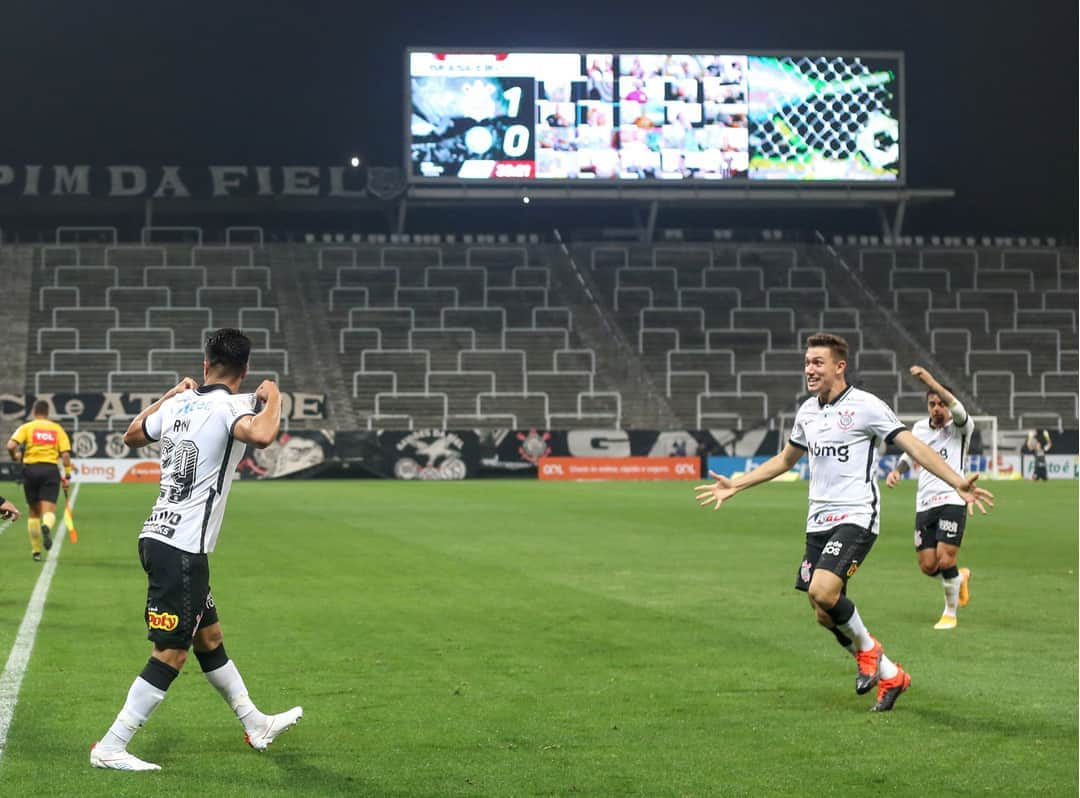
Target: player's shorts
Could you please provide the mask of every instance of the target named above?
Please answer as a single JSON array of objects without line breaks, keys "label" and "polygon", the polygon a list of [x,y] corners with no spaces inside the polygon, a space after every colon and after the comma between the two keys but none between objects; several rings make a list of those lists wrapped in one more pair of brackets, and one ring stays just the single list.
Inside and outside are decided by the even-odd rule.
[{"label": "player's shorts", "polygon": [[208,555],[189,553],[153,539],[141,538],[139,542],[140,560],[148,578],[145,618],[148,630],[148,639],[159,649],[189,649],[198,629],[219,622],[209,583]]},{"label": "player's shorts", "polygon": [[914,537],[916,551],[935,549],[939,542],[959,547],[962,541],[967,517],[966,507],[957,505],[942,505],[916,514]]},{"label": "player's shorts", "polygon": [[807,534],[804,557],[797,574],[795,588],[804,592],[808,591],[814,570],[820,568],[835,574],[843,580],[845,592],[848,579],[853,576],[868,555],[877,538],[875,534],[864,528],[854,524],[842,524],[825,531]]},{"label": "player's shorts", "polygon": [[1035,466],[1033,476],[1034,480],[1048,480],[1047,466],[1043,465],[1044,466]]},{"label": "player's shorts", "polygon": [[31,504],[41,501],[56,503],[59,494],[60,482],[59,470],[55,463],[34,463],[25,465],[23,471],[23,485],[26,501]]}]

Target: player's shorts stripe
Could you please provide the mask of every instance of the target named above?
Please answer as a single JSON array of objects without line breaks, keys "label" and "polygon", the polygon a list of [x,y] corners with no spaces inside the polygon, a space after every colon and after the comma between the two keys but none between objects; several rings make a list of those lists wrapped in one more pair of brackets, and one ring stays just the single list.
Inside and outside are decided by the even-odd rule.
[{"label": "player's shorts stripe", "polygon": [[217,494],[212,488],[204,508],[204,514],[201,527],[199,553],[205,553],[205,541],[206,533],[211,517],[214,500]]}]

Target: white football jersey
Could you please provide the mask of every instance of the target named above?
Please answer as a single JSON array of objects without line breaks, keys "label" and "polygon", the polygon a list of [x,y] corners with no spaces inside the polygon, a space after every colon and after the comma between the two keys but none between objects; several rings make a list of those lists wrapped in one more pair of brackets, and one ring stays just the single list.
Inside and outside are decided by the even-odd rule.
[{"label": "white football jersey", "polygon": [[810,472],[809,501],[807,533],[824,531],[840,524],[855,524],[878,534],[880,499],[877,483],[878,445],[881,441],[891,442],[898,433],[906,429],[889,407],[873,394],[849,386],[830,404],[822,404],[816,396],[803,403],[795,416],[790,443],[808,452]]},{"label": "white football jersey", "polygon": [[[957,474],[964,475],[964,462],[975,426],[974,420],[965,414],[965,423],[958,426],[952,418],[940,429],[934,429],[930,424],[929,418],[921,419],[912,426],[912,434],[939,454]],[[919,512],[941,505],[954,505],[965,506],[965,502],[953,488],[924,468],[919,471],[916,506]],[[906,460],[910,463],[910,459],[905,456]]]},{"label": "white football jersey", "polygon": [[255,414],[255,394],[232,394],[225,385],[215,384],[183,392],[165,401],[159,409],[144,420],[143,431],[147,438],[161,441],[161,474],[159,495],[139,537],[150,537],[187,552],[206,553],[213,551],[219,534],[227,498],[237,465],[247,446],[233,437],[234,426],[243,417]]}]

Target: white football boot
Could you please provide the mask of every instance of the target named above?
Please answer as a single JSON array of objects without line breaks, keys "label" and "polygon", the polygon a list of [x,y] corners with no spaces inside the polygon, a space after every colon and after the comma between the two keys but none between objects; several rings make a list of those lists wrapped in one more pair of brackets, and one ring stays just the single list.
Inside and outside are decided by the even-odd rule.
[{"label": "white football boot", "polygon": [[159,765],[141,760],[124,749],[112,750],[101,748],[95,742],[90,751],[90,762],[93,767],[105,769],[111,769],[127,771],[151,771],[162,770]]},{"label": "white football boot", "polygon": [[253,749],[264,752],[278,736],[294,726],[303,716],[303,707],[297,706],[285,712],[267,716],[267,723],[264,729],[253,732],[245,732],[245,740]]}]

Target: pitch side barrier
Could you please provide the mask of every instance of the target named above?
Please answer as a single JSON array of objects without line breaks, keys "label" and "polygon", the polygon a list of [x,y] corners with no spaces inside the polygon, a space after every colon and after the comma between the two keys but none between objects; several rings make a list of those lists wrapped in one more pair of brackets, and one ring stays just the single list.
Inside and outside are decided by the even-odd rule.
[{"label": "pitch side barrier", "polygon": [[[733,430],[540,430],[536,429],[466,430],[421,429],[408,431],[312,430],[282,433],[268,449],[249,449],[237,468],[240,479],[315,478],[386,478],[433,481],[485,478],[526,478],[548,480],[692,480],[704,477],[708,471],[731,476],[748,471],[774,454],[775,440],[765,437],[750,439]],[[124,445],[121,432],[80,432],[80,446],[72,446],[76,480],[94,483],[157,482],[160,477],[160,444],[154,443],[135,452]],[[1076,454],[1076,430],[1055,434],[1046,460],[1049,479],[1075,479],[1080,477],[1080,458]],[[1034,457],[1016,451],[998,454],[997,474],[1017,479],[1032,477]],[[990,470],[986,456],[970,456],[967,470],[981,473]],[[895,465],[897,454],[886,453],[879,464],[878,478],[883,478]],[[809,477],[806,458],[785,478],[795,480]],[[0,463],[0,481],[15,478],[12,462]]]}]

